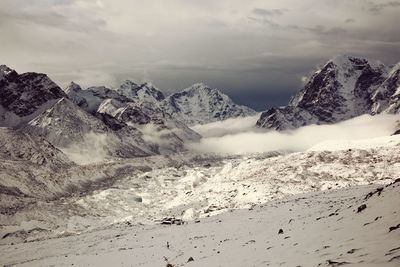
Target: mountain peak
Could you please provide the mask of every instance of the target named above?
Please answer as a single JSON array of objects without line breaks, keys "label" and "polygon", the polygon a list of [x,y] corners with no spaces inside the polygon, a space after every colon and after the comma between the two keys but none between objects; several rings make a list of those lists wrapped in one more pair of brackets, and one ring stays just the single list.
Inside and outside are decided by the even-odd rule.
[{"label": "mountain peak", "polygon": [[142,85],[148,87],[155,87],[151,81],[144,81]]},{"label": "mountain peak", "polygon": [[5,65],[0,65],[0,79],[2,79],[2,78],[11,74],[19,75],[18,74],[15,70],[14,70]]},{"label": "mountain peak", "polygon": [[[287,106],[277,110],[273,109],[263,113],[257,123],[258,126],[280,130],[291,129],[315,123],[318,124],[325,124],[334,123],[372,112],[376,99],[381,99],[382,96],[375,93],[381,84],[385,81],[388,76],[389,69],[381,61],[368,59],[347,54],[341,54],[331,59],[320,69],[314,73],[299,93],[294,96]],[[388,91],[390,95],[393,90],[382,89],[381,91]]]},{"label": "mountain peak", "polygon": [[254,115],[255,111],[247,107],[238,105],[233,102],[231,98],[217,89],[213,89],[203,83],[196,83],[180,92],[175,93],[171,95],[164,100],[162,105],[167,112],[168,113],[191,125],[196,124],[202,124],[235,117]]},{"label": "mountain peak", "polygon": [[128,79],[124,81],[123,82],[120,86],[121,87],[128,87],[132,88],[133,87],[137,87],[138,85],[138,83],[134,81]]},{"label": "mountain peak", "polygon": [[200,90],[217,91],[219,90],[217,89],[213,89],[209,86],[202,82],[198,82],[198,83],[193,84],[187,88],[182,91]]},{"label": "mountain peak", "polygon": [[153,85],[151,81],[147,81],[141,84],[137,84],[137,83],[130,80],[125,80],[121,85],[116,91],[121,94],[129,98],[134,100],[138,100],[146,102],[156,103],[156,104],[163,100],[165,98],[162,92]]},{"label": "mountain peak", "polygon": [[0,65],[0,72],[7,74],[13,71],[14,71],[14,70],[5,65]]},{"label": "mountain peak", "polygon": [[386,68],[384,64],[380,61],[379,60],[375,60],[344,53],[346,54],[340,54],[334,57],[326,63],[325,67],[329,65],[333,64],[339,68],[341,70],[347,71],[350,70],[360,70],[364,68],[369,67],[375,70],[384,69]]},{"label": "mountain peak", "polygon": [[76,92],[82,91],[82,90],[81,86],[72,81],[69,84],[64,90],[67,94],[74,93],[78,93]]}]

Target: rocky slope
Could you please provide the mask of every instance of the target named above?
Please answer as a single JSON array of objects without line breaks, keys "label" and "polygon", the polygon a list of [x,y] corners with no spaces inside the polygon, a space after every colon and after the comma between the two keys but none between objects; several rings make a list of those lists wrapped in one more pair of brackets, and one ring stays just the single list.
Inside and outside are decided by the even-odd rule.
[{"label": "rocky slope", "polygon": [[64,154],[45,139],[19,131],[8,128],[0,127],[0,158],[3,160],[24,161],[28,161],[34,164],[42,165],[47,164],[63,165],[64,164],[73,164]]},{"label": "rocky slope", "polygon": [[202,124],[242,116],[248,116],[256,114],[255,111],[247,107],[235,104],[228,96],[216,89],[213,89],[201,83],[198,83],[180,92],[170,95],[163,101],[162,106],[165,111],[175,117],[189,125]]},{"label": "rocky slope", "polygon": [[[57,182],[54,177],[48,177],[60,170],[65,170],[75,165],[67,158],[67,156],[47,141],[41,138],[12,129],[0,127],[0,214],[3,207],[9,208],[18,204],[21,198],[46,195]],[[46,170],[47,174],[41,173],[41,170]]]},{"label": "rocky slope", "polygon": [[277,108],[272,108],[262,113],[257,123],[257,127],[281,130],[292,129],[311,124],[326,124],[333,123],[352,118],[364,114],[374,114],[383,112],[390,113],[397,113],[399,104],[397,91],[399,84],[398,80],[399,72],[399,64],[391,70],[380,62],[347,55],[340,55],[329,61],[319,70],[313,74],[307,83],[301,91],[291,99],[290,103],[286,106]]},{"label": "rocky slope", "polygon": [[50,107],[59,99],[66,96],[62,89],[51,80],[47,75],[33,72],[20,74],[4,65],[0,65],[0,126],[15,127],[27,122],[38,115],[45,110]]}]

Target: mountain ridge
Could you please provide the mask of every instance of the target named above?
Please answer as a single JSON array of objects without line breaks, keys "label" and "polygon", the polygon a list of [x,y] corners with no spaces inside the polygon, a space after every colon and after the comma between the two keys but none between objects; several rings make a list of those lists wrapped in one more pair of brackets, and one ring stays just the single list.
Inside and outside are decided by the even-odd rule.
[{"label": "mountain ridge", "polygon": [[[365,114],[390,113],[398,113],[398,101],[396,95],[392,95],[394,90],[392,86],[388,89],[382,87],[390,77],[390,75],[398,77],[400,72],[391,73],[389,68],[379,61],[356,57],[348,55],[339,55],[330,60],[321,68],[315,72],[304,86],[289,102],[287,106],[276,108],[272,108],[262,113],[256,124],[257,127],[279,130],[289,130],[312,124],[330,124],[345,120]],[[393,110],[378,110],[383,106],[391,106]],[[394,78],[387,84],[392,85],[392,80],[398,80]],[[378,100],[383,103],[377,104]],[[389,104],[390,101],[394,102]]]}]

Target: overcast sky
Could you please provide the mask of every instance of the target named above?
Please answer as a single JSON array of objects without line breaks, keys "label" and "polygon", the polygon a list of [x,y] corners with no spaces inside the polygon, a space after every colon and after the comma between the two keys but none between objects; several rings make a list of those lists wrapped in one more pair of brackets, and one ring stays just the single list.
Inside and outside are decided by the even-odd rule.
[{"label": "overcast sky", "polygon": [[238,102],[260,110],[272,106],[285,104],[291,95],[301,88],[301,78],[336,54],[347,53],[378,59],[387,64],[392,64],[400,60],[400,1],[388,0],[278,0],[102,0],[86,1],[64,0],[0,0],[0,64],[5,64],[20,72],[33,71],[47,73],[51,78],[62,86],[73,80],[85,87],[92,85],[117,86],[122,80],[131,79],[138,81],[149,80],[166,93],[180,90],[196,82],[203,82],[213,87],[218,87]]}]

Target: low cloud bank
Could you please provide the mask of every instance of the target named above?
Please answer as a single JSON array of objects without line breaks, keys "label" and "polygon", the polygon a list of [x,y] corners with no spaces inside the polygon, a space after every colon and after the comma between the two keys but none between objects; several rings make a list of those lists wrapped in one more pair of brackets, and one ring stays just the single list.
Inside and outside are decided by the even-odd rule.
[{"label": "low cloud bank", "polygon": [[204,125],[198,125],[191,128],[203,135],[203,137],[200,142],[187,144],[188,148],[199,152],[208,153],[233,154],[239,154],[274,151],[278,150],[299,151],[303,151],[323,142],[331,140],[359,140],[391,135],[394,131],[396,122],[400,117],[397,115],[389,115],[388,114],[375,116],[365,115],[332,125],[313,125],[307,126],[291,131],[280,132],[263,130],[254,128],[255,122],[255,117],[238,118],[220,122],[216,122]]},{"label": "low cloud bank", "polygon": [[221,137],[230,134],[236,134],[245,132],[250,131],[255,131],[255,128],[253,128],[261,114],[258,114],[253,116],[228,119],[223,121],[219,121],[201,125],[195,125],[190,128],[195,131],[204,137],[208,138],[209,137]]},{"label": "low cloud bank", "polygon": [[84,165],[89,164],[102,162],[106,160],[108,156],[108,152],[107,147],[110,141],[108,136],[105,134],[98,134],[91,132],[85,136],[83,141],[65,148],[60,148],[60,150],[66,154],[69,158],[71,160],[78,164]]}]

